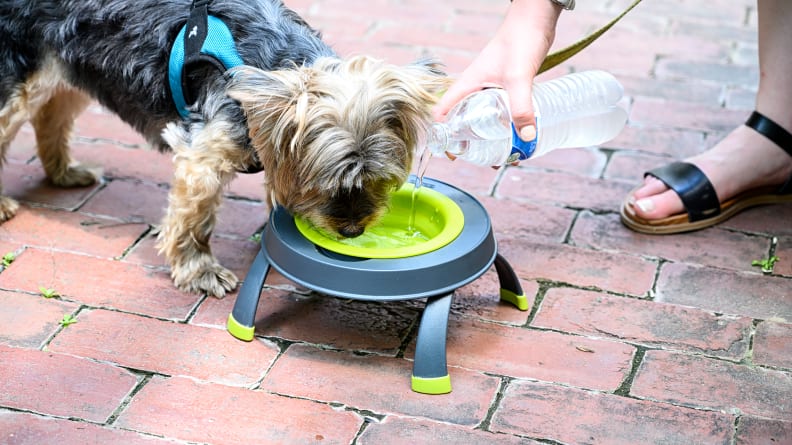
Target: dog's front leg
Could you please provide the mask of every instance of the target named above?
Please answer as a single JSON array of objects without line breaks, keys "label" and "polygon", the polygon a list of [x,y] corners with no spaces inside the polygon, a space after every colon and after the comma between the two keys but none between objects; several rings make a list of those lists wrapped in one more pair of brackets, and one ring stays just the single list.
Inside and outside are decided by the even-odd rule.
[{"label": "dog's front leg", "polygon": [[189,140],[185,131],[172,125],[162,134],[174,151],[175,173],[169,197],[168,209],[159,236],[159,249],[167,258],[171,267],[171,276],[177,288],[189,292],[203,292],[220,298],[237,286],[238,279],[232,272],[220,265],[212,253],[209,242],[216,220],[216,213],[221,201],[223,189],[236,174],[225,155],[230,149],[228,140],[222,137],[222,132],[213,132],[209,125]]}]

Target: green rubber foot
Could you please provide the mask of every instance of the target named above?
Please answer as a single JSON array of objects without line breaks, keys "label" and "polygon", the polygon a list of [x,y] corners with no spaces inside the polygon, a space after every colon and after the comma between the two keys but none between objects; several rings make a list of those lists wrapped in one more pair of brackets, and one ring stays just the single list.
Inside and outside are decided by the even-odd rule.
[{"label": "green rubber foot", "polygon": [[227,322],[227,329],[230,334],[237,338],[241,340],[248,341],[252,341],[254,337],[254,332],[255,328],[252,326],[245,326],[241,324],[234,318],[233,313],[229,315]]},{"label": "green rubber foot", "polygon": [[413,375],[411,379],[411,384],[412,390],[419,393],[436,395],[441,394],[446,394],[451,392],[451,382],[450,375],[434,378],[425,378],[417,377]]},{"label": "green rubber foot", "polygon": [[524,294],[518,295],[506,289],[500,289],[500,299],[510,303],[517,307],[519,310],[526,311],[529,309],[528,299]]}]

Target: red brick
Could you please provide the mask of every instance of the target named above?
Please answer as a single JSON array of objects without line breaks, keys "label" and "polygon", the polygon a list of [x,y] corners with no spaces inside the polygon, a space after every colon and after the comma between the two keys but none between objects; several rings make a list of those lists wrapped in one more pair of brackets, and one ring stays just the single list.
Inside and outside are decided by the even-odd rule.
[{"label": "red brick", "polygon": [[498,177],[499,171],[489,167],[475,165],[461,160],[452,161],[443,157],[433,157],[430,161],[425,173],[425,177],[435,179],[450,184],[455,187],[459,188],[476,197],[484,196],[488,196]]},{"label": "red brick", "polygon": [[725,63],[721,61],[698,61],[682,60],[671,58],[659,60],[656,65],[656,75],[660,78],[691,78],[700,79],[711,82],[728,83],[742,85],[756,85],[758,81],[758,70],[756,66],[738,66],[732,63]]},{"label": "red brick", "polygon": [[722,413],[702,411],[647,401],[643,401],[609,394],[531,382],[514,382],[505,390],[504,397],[493,418],[491,430],[566,443],[585,443],[634,445],[638,443],[657,444],[731,444],[733,429],[733,417]]},{"label": "red brick", "polygon": [[729,110],[722,108],[678,101],[670,101],[662,99],[654,99],[642,97],[636,97],[630,112],[630,121],[636,124],[645,125],[657,125],[694,130],[709,130],[728,131],[743,123],[750,113],[744,110]]},{"label": "red brick", "polygon": [[[112,215],[125,221],[142,221],[152,224],[159,224],[166,213],[168,190],[157,185],[135,181],[125,181],[117,180],[112,182],[87,203],[81,210],[88,213],[104,215]],[[262,204],[241,201],[237,200],[225,199],[219,209],[215,233],[225,233],[244,237],[248,237],[256,232],[266,221],[268,214],[268,207]]]},{"label": "red brick", "polygon": [[33,207],[21,207],[16,216],[0,226],[0,237],[7,240],[12,240],[26,245],[63,251],[78,252],[96,256],[111,258],[122,255],[126,249],[133,245],[140,235],[149,229],[147,225],[127,223],[122,224],[115,220],[77,213],[51,210]]},{"label": "red brick", "polygon": [[513,304],[500,301],[500,288],[497,276],[493,268],[478,279],[467,285],[456,290],[452,302],[451,313],[462,316],[482,319],[516,325],[524,325],[527,321],[530,310],[534,303],[536,295],[539,289],[539,284],[534,281],[522,281],[521,285],[528,302],[529,310],[525,311],[518,310]]},{"label": "red brick", "polygon": [[269,291],[264,293],[262,301],[259,306],[260,315],[256,320],[256,330],[258,335],[269,336],[330,346],[336,348],[367,351],[395,355],[419,314],[411,303],[402,301],[384,302],[347,300],[314,293],[308,296]]},{"label": "red brick", "polygon": [[[656,62],[657,53],[649,49],[666,43],[659,39],[654,39],[647,35],[645,31],[633,32],[623,29],[623,26],[617,26],[604,35],[584,51],[582,51],[564,64],[577,71],[596,69],[605,70],[612,73],[618,77],[625,76],[648,76]],[[570,44],[588,35],[591,28],[602,26],[616,14],[602,15],[600,19],[588,29],[578,28],[576,34],[564,40],[566,43]],[[626,23],[634,18],[626,17]],[[617,52],[612,49],[619,48]]]},{"label": "red brick", "polygon": [[259,173],[257,174],[239,174],[230,184],[226,193],[229,195],[266,203],[269,203],[269,197],[265,194],[264,181],[265,173]]},{"label": "red brick", "polygon": [[114,180],[108,184],[88,202],[80,210],[87,213],[114,217],[129,222],[143,222],[151,224],[159,224],[165,214],[168,190],[154,184],[123,180]]},{"label": "red brick", "polygon": [[137,179],[159,184],[170,184],[173,173],[172,154],[167,152],[163,153],[148,147],[136,147],[122,146],[117,143],[99,140],[86,141],[82,138],[72,143],[72,152],[74,157],[80,161],[101,167],[104,175],[114,179]]},{"label": "red brick", "polygon": [[757,326],[753,344],[753,361],[757,364],[785,368],[792,368],[792,324],[786,324],[764,321]]},{"label": "red brick", "polygon": [[0,406],[64,417],[77,418],[102,423],[118,408],[124,399],[137,384],[137,378],[127,371],[110,365],[97,363],[89,360],[50,352],[11,348],[0,345],[0,363],[4,363],[0,370]]},{"label": "red brick", "polygon": [[143,137],[127,124],[119,119],[115,114],[94,103],[85,110],[77,119],[75,125],[75,135],[92,139],[96,138],[120,142],[129,145],[144,145],[147,143]]},{"label": "red brick", "polygon": [[469,50],[473,48],[483,48],[489,39],[491,35],[480,33],[475,34],[463,31],[458,31],[454,29],[446,29],[433,23],[429,23],[412,29],[410,33],[406,33],[400,24],[383,23],[366,36],[371,41],[391,45],[424,45],[428,42],[432,42],[433,46],[441,46],[448,49],[459,50]]},{"label": "red brick", "polygon": [[269,211],[268,207],[263,204],[230,199],[224,199],[218,213],[218,218],[215,233],[232,235],[246,239],[252,235],[260,231],[261,227],[267,222]]},{"label": "red brick", "polygon": [[[0,259],[7,254],[12,254],[16,259],[23,253],[25,248],[21,243],[15,242],[10,242],[6,240],[4,236],[0,238]],[[10,267],[14,265],[12,262],[11,266],[7,267],[0,265],[0,273],[6,270],[10,270]]]},{"label": "red brick", "polygon": [[496,190],[496,196],[507,197],[511,199],[579,208],[585,208],[617,211],[624,197],[632,189],[630,185],[623,183],[590,178],[564,173],[547,172],[524,168],[509,168],[500,181]]},{"label": "red brick", "polygon": [[776,274],[792,276],[792,227],[789,223],[792,218],[792,205],[787,204],[760,206],[742,212],[721,224],[720,227],[755,233],[762,233],[772,237],[778,237],[777,255],[782,259],[777,265]]},{"label": "red brick", "polygon": [[490,404],[497,392],[499,380],[476,372],[455,368],[449,369],[453,390],[449,395],[431,396],[410,391],[410,380],[412,363],[406,360],[370,355],[363,356],[350,353],[316,349],[305,345],[293,345],[280,358],[262,383],[261,388],[271,392],[327,402],[339,402],[349,406],[381,413],[423,417],[456,424],[470,426],[476,425],[485,417]]},{"label": "red brick", "polygon": [[[20,129],[8,148],[6,154],[6,161],[12,164],[23,164],[27,163],[36,156],[36,143],[34,130],[30,124],[24,124]],[[4,163],[4,168],[14,168],[5,163]]]},{"label": "red brick", "polygon": [[751,319],[715,315],[701,310],[668,304],[620,297],[568,288],[548,290],[532,323],[534,326],[587,335],[602,335],[649,346],[677,349],[740,360],[747,351],[750,332],[752,328]]},{"label": "red brick", "polygon": [[[245,277],[259,249],[259,244],[247,238],[243,239],[232,239],[221,235],[212,237],[210,241],[212,252],[218,259],[220,264],[232,271],[241,279]],[[136,264],[140,264],[155,267],[168,267],[167,259],[159,253],[156,247],[157,240],[155,236],[148,236],[141,240],[128,252],[122,261]]]},{"label": "red brick", "polygon": [[780,445],[792,443],[792,422],[788,421],[774,420],[765,419],[748,416],[741,416],[738,422],[737,431],[736,445]]},{"label": "red brick", "polygon": [[637,255],[655,257],[692,264],[698,264],[720,268],[747,271],[752,270],[751,263],[753,259],[762,257],[769,248],[769,240],[758,237],[716,228],[683,234],[658,236],[638,233],[626,228],[620,221],[618,215],[596,215],[583,211],[576,221],[572,233],[572,239],[577,246],[599,249],[612,249]]},{"label": "red brick", "polygon": [[603,152],[593,147],[586,148],[575,148],[553,151],[537,158],[532,158],[520,163],[520,166],[537,168],[574,174],[591,178],[599,178],[603,171],[607,162],[607,155]]},{"label": "red brick", "polygon": [[257,382],[278,354],[278,347],[263,341],[241,342],[222,330],[157,320],[149,318],[102,310],[80,312],[78,323],[72,325],[56,336],[49,346],[50,350],[117,364],[125,367],[174,376],[181,375],[236,386],[248,386]]},{"label": "red brick", "polygon": [[447,357],[449,365],[478,370],[493,374],[565,383],[571,385],[604,390],[615,390],[628,375],[635,349],[631,346],[610,341],[517,327],[512,327],[477,321],[450,319],[448,328]]},{"label": "red brick", "polygon": [[[743,7],[754,4],[743,1],[737,1],[717,0],[712,4],[720,7],[715,11],[710,11],[706,8],[702,8],[698,5],[681,2],[642,3],[639,8],[641,13],[675,19],[675,22],[681,22],[695,24],[705,26],[709,24],[741,26],[746,18],[744,17],[745,11]],[[696,48],[689,48],[691,52]],[[728,42],[721,42],[722,45]]]},{"label": "red brick", "polygon": [[43,417],[21,412],[6,412],[0,411],[0,442],[9,445],[17,445],[55,443],[62,445],[107,444],[144,445],[175,444],[171,441],[144,435],[134,432],[100,426],[92,423],[47,417]]},{"label": "red brick", "polygon": [[356,443],[360,445],[441,444],[490,445],[494,443],[505,444],[539,445],[539,442],[508,435],[496,434],[480,430],[424,420],[390,416],[380,422],[370,424],[359,438]]},{"label": "red brick", "polygon": [[135,396],[116,422],[117,427],[194,442],[206,442],[218,445],[248,443],[252,444],[271,443],[307,443],[350,444],[360,427],[361,419],[353,413],[335,409],[326,404],[215,384],[202,384],[187,379],[154,377]]},{"label": "red brick", "polygon": [[657,284],[656,300],[701,308],[714,312],[747,316],[759,319],[772,319],[780,321],[792,320],[792,302],[789,297],[792,279],[770,276],[764,276],[759,273],[738,272],[697,267],[674,263],[669,263],[662,266]]},{"label": "red brick", "polygon": [[[640,96],[673,100],[694,103],[709,106],[720,106],[723,100],[723,88],[720,84],[704,81],[696,77],[680,79],[654,78],[627,76],[619,76],[618,79],[623,86],[625,96],[633,97]],[[699,131],[689,131],[672,128],[631,128],[630,136],[635,137],[638,141],[661,140],[681,142],[689,148],[700,145],[704,135]],[[682,157],[689,156],[683,153],[684,147],[670,145],[666,146],[652,144],[656,148],[650,151],[660,154]],[[642,145],[632,146],[609,142],[608,146],[613,148],[644,149]],[[676,64],[681,63],[677,59]],[[625,140],[619,136],[619,140]],[[647,135],[642,135],[645,131]]]},{"label": "red brick", "polygon": [[541,244],[528,241],[509,239],[501,239],[498,244],[499,252],[508,259],[520,278],[529,280],[540,279],[555,281],[631,295],[643,295],[652,288],[657,265],[650,260],[622,254],[590,250],[563,244]]},{"label": "red brick", "polygon": [[[788,277],[792,277],[792,236],[778,237],[778,243],[776,247],[775,255],[780,259],[775,263],[773,271],[774,274],[781,275]],[[792,219],[792,212],[789,212],[791,217]],[[792,210],[792,205],[788,208]],[[787,221],[792,220],[788,219]]]},{"label": "red brick", "polygon": [[789,396],[792,392],[792,374],[693,356],[672,353],[665,351],[648,351],[638,371],[631,389],[631,395],[688,406],[736,412],[776,419],[792,419],[792,406],[789,402]]},{"label": "red brick", "polygon": [[540,241],[559,242],[563,241],[573,223],[576,212],[571,210],[548,205],[537,205],[513,200],[508,198],[504,199],[498,199],[487,197],[480,197],[479,201],[484,205],[491,219],[491,223],[497,239],[512,237],[516,237]]},{"label": "red brick", "polygon": [[[644,173],[652,169],[668,164],[673,161],[680,160],[704,150],[696,148],[694,144],[690,143],[677,142],[668,140],[657,143],[664,143],[673,144],[681,150],[685,150],[689,154],[672,157],[662,157],[652,154],[635,153],[628,151],[618,151],[613,154],[603,176],[606,179],[628,181],[634,188],[643,183]],[[640,142],[635,142],[636,149],[647,150],[651,150],[640,147]],[[625,144],[631,143],[632,139],[629,139]],[[650,142],[642,142],[647,145]],[[652,137],[644,135],[646,138]]]},{"label": "red brick", "polygon": [[7,164],[3,170],[3,194],[24,202],[33,203],[50,207],[68,210],[75,210],[102,186],[98,183],[88,187],[66,188],[60,188],[50,185],[47,180],[40,164],[37,161],[31,165]]},{"label": "red brick", "polygon": [[79,255],[28,248],[14,263],[12,269],[0,275],[0,288],[38,293],[41,286],[52,288],[65,298],[97,307],[106,307],[164,318],[183,319],[188,315],[200,297],[182,292],[174,287],[167,272],[153,270],[131,264]]},{"label": "red brick", "polygon": [[39,348],[49,337],[55,333],[60,326],[59,322],[65,314],[73,314],[79,306],[55,299],[47,299],[39,295],[33,295],[0,291],[0,328],[0,344],[30,348]]}]

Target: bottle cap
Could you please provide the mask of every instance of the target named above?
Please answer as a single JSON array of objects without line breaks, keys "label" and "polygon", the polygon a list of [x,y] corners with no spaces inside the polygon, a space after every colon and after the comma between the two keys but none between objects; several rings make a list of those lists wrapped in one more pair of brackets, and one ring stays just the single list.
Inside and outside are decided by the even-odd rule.
[{"label": "bottle cap", "polygon": [[538,137],[539,128],[538,125],[538,116],[537,119],[537,135],[532,141],[523,141],[519,136],[519,134],[513,123],[511,124],[512,132],[512,148],[511,153],[507,159],[506,164],[524,160],[530,158],[534,152],[536,148]]}]

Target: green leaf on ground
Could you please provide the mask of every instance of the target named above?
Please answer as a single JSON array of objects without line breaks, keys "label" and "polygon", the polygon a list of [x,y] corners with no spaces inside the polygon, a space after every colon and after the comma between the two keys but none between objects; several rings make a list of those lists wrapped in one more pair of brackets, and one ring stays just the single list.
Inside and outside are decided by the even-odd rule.
[{"label": "green leaf on ground", "polygon": [[60,322],[61,326],[66,327],[72,324],[77,323],[78,320],[70,314],[65,314]]},{"label": "green leaf on ground", "polygon": [[776,256],[772,256],[766,259],[752,261],[752,266],[761,267],[762,272],[766,274],[772,273],[775,264],[780,258]]},{"label": "green leaf on ground", "polygon": [[5,254],[2,258],[2,265],[5,267],[9,267],[16,257],[14,253],[10,252]]}]

